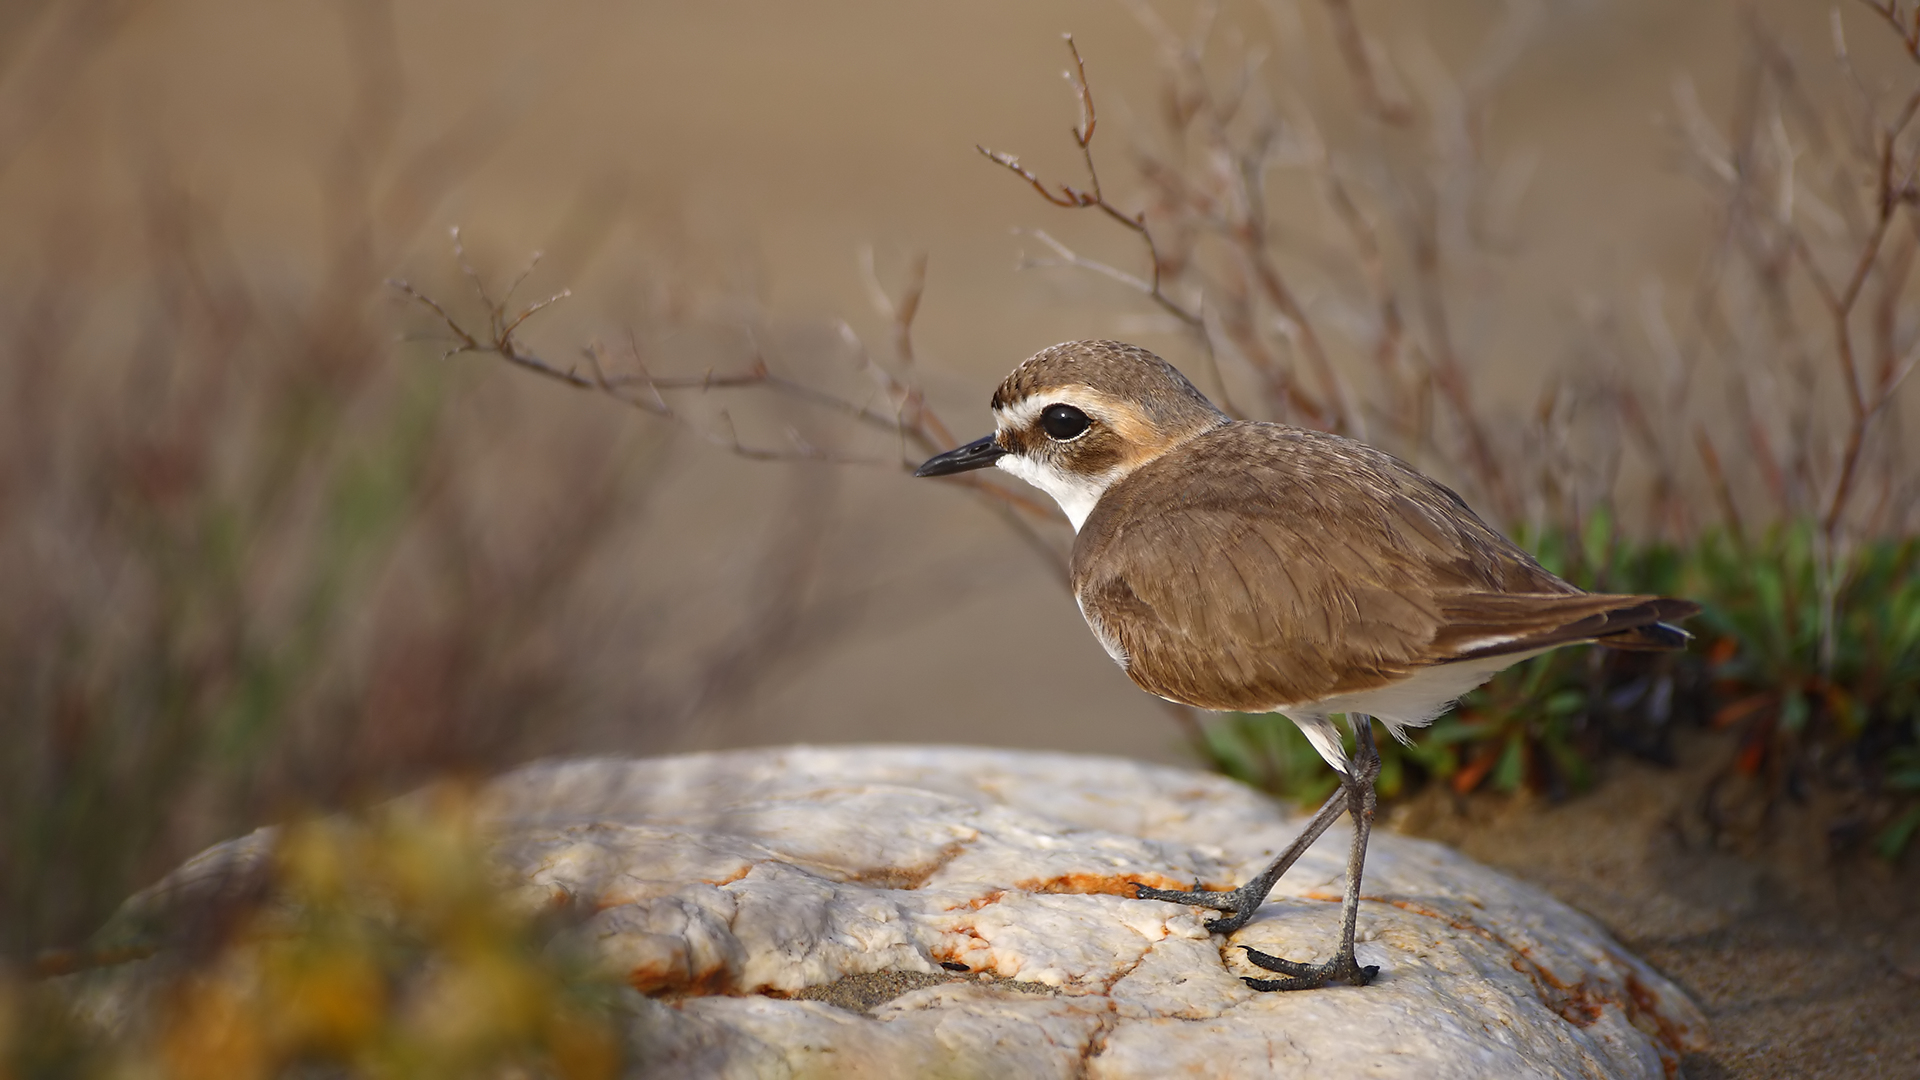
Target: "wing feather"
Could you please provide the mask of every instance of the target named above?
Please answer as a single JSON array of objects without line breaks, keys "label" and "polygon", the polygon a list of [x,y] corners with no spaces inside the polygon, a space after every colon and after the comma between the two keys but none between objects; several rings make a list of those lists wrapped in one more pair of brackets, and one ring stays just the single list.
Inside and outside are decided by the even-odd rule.
[{"label": "wing feather", "polygon": [[1457,495],[1389,455],[1337,436],[1274,425],[1234,423],[1188,441],[1110,487],[1077,535],[1071,568],[1075,593],[1089,616],[1120,641],[1130,677],[1150,692],[1205,708],[1250,710],[1314,702],[1388,685],[1430,665],[1527,651],[1595,638],[1624,647],[1664,648],[1664,622],[1695,610],[1685,601],[1585,594],[1552,574],[1474,515]]}]

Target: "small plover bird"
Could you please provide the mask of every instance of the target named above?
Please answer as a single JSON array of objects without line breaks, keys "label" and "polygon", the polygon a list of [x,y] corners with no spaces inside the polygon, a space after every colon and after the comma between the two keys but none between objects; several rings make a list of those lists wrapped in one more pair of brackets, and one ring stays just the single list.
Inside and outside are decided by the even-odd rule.
[{"label": "small plover bird", "polygon": [[[1355,925],[1379,763],[1369,721],[1376,718],[1400,739],[1509,665],[1562,646],[1589,642],[1629,650],[1679,650],[1689,637],[1671,624],[1700,610],[1690,601],[1646,595],[1591,595],[1560,579],[1479,518],[1457,494],[1389,454],[1344,437],[1277,424],[1231,420],[1167,362],[1139,347],[1106,340],[1056,344],[1021,363],[992,395],[995,433],[926,461],[914,475],[935,477],[994,465],[1052,495],[1076,529],[1069,576],[1081,612],[1099,643],[1139,687],[1169,700],[1208,710],[1285,714],[1341,776],[1341,787],[1265,871],[1232,892],[1136,887],[1138,896],[1224,911],[1208,928],[1229,935],[1246,924],[1282,874],[1345,811],[1354,821],[1338,949],[1325,964],[1296,963],[1246,948],[1249,960],[1282,978],[1245,980],[1259,990],[1304,989],[1341,981],[1364,986],[1378,971],[1354,960]],[[1343,714],[1355,739],[1350,756],[1331,717]]]}]

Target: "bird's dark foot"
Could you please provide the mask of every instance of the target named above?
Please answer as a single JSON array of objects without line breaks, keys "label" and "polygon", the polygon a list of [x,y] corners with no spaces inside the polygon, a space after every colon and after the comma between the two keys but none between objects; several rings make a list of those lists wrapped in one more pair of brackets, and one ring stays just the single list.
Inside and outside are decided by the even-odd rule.
[{"label": "bird's dark foot", "polygon": [[1194,882],[1193,890],[1172,890],[1168,888],[1154,888],[1132,881],[1135,899],[1164,899],[1170,903],[1184,903],[1190,907],[1212,907],[1213,911],[1226,911],[1226,918],[1208,920],[1208,934],[1232,934],[1252,918],[1273,886],[1261,887],[1257,879],[1231,892],[1211,892],[1200,887],[1200,882]]},{"label": "bird's dark foot", "polygon": [[1229,934],[1235,932],[1247,923],[1264,900],[1271,883],[1262,888],[1259,882],[1255,881],[1231,891],[1210,891],[1201,889],[1197,881],[1193,890],[1165,890],[1149,887],[1133,881],[1137,898],[1166,901],[1191,906],[1210,908],[1228,913],[1225,917],[1209,921],[1205,926],[1210,933]]},{"label": "bird's dark foot", "polygon": [[1269,955],[1247,946],[1242,946],[1248,960],[1256,966],[1284,975],[1288,978],[1270,980],[1243,977],[1243,982],[1256,991],[1279,991],[1313,989],[1342,982],[1357,986],[1367,986],[1379,973],[1378,965],[1359,966],[1351,954],[1342,954],[1321,965],[1304,964]]}]

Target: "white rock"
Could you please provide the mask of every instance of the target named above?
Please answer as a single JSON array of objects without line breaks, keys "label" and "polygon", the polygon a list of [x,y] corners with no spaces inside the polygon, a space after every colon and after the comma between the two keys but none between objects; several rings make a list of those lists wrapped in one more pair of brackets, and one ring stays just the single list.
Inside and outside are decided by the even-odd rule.
[{"label": "white rock", "polygon": [[[1221,777],[1103,758],[937,747],[808,748],[534,765],[492,783],[483,800],[510,870],[597,910],[583,931],[635,987],[655,996],[639,1021],[658,1076],[943,1075],[1150,1077],[1188,1076],[1625,1077],[1669,1075],[1683,1051],[1703,1045],[1704,1025],[1692,1003],[1584,915],[1437,845],[1376,832],[1368,862],[1359,958],[1382,969],[1372,986],[1261,994],[1244,986],[1240,944],[1299,960],[1324,960],[1336,943],[1347,831],[1337,826],[1298,863],[1257,918],[1229,941],[1206,934],[1208,912],[1131,898],[1131,883],[1230,887],[1254,872],[1292,836],[1296,824],[1267,800]],[[867,1014],[785,996],[875,972],[947,973],[940,962],[964,963],[972,974],[898,995]],[[1019,984],[1039,984],[1053,993],[1015,992]]]},{"label": "white rock", "polygon": [[[1325,960],[1337,942],[1347,831],[1339,825],[1300,860],[1255,919],[1229,940],[1206,933],[1207,911],[1132,898],[1133,885],[1232,887],[1263,867],[1298,824],[1265,798],[1221,777],[1106,758],[946,747],[785,748],[640,760],[586,760],[535,764],[490,783],[478,801],[507,879],[534,903],[565,896],[588,917],[573,933],[644,996],[633,999],[641,1075],[668,1077],[1265,1077],[1654,1077],[1674,1074],[1682,1053],[1704,1045],[1704,1021],[1680,992],[1577,911],[1437,845],[1375,831],[1360,918],[1359,960],[1382,969],[1373,985],[1287,993],[1251,991],[1241,944],[1300,961]],[[203,854],[148,894],[187,894],[232,862],[267,858],[271,838],[259,833]]]}]

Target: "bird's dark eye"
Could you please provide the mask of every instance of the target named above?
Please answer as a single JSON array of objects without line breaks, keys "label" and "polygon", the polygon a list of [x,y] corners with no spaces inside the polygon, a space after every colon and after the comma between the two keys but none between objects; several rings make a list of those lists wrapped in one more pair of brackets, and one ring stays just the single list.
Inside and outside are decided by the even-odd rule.
[{"label": "bird's dark eye", "polygon": [[1084,412],[1070,405],[1055,404],[1047,407],[1040,416],[1039,425],[1051,439],[1058,441],[1068,441],[1084,433],[1090,427],[1090,421]]}]

